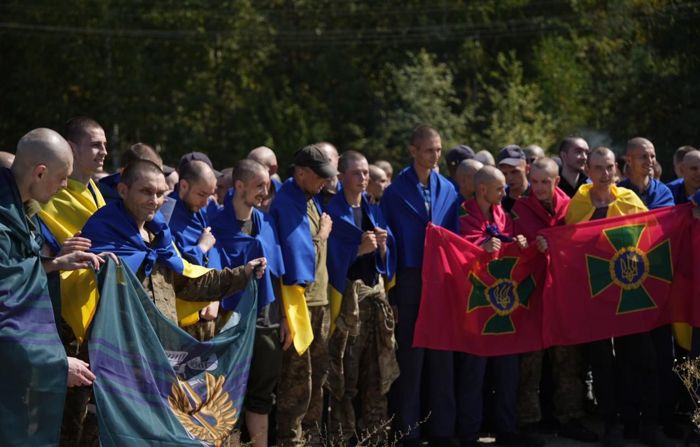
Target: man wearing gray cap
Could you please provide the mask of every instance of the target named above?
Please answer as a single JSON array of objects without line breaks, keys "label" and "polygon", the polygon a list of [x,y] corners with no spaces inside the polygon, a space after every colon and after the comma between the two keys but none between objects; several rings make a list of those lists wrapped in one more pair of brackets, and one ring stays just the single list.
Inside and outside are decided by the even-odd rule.
[{"label": "man wearing gray cap", "polygon": [[468,145],[459,145],[454,147],[453,147],[447,155],[447,163],[450,175],[449,179],[454,184],[457,191],[459,191],[459,185],[457,177],[457,168],[463,160],[474,159],[475,153]]},{"label": "man wearing gray cap", "polygon": [[294,176],[287,180],[279,190],[270,211],[275,219],[286,273],[282,277],[282,296],[292,335],[295,349],[288,349],[284,355],[282,375],[278,384],[278,407],[277,412],[278,434],[277,442],[280,447],[313,446],[322,446],[317,425],[322,413],[323,401],[322,387],[326,380],[329,366],[328,343],[331,322],[328,295],[328,272],[326,266],[327,241],[332,225],[331,217],[321,211],[321,205],[317,196],[330,179],[338,175],[326,153],[316,145],[310,145],[297,150],[294,155]]},{"label": "man wearing gray cap", "polygon": [[509,213],[513,207],[518,198],[526,191],[529,186],[527,176],[529,172],[529,166],[527,163],[525,154],[518,145],[510,145],[500,150],[497,156],[498,167],[504,175],[506,179],[506,195],[502,201],[503,210]]}]

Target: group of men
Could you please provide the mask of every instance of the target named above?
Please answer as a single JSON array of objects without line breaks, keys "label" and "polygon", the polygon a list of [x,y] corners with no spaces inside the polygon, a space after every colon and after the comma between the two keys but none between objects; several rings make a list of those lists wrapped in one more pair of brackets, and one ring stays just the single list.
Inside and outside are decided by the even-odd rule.
[{"label": "group of men", "polygon": [[[48,287],[47,275],[60,270],[61,311],[55,322],[67,355],[67,393],[60,446],[99,446],[96,413],[88,354],[88,264],[99,267],[107,256],[117,256],[134,272],[163,315],[202,342],[217,336],[252,274],[258,279],[258,317],[241,429],[244,424],[254,446],[269,446],[268,432],[275,432],[278,446],[321,446],[327,437],[342,436],[347,445],[364,439],[381,444],[394,429],[405,447],[423,445],[426,438],[431,446],[477,447],[487,400],[492,400],[497,445],[543,446],[539,388],[545,354],[550,358],[554,385],[554,411],[559,436],[594,443],[599,437],[581,422],[584,415],[583,364],[591,366],[596,400],[605,424],[604,445],[618,447],[634,436],[649,446],[666,447],[683,434],[673,420],[673,339],[669,326],[612,340],[493,358],[413,347],[414,329],[421,303],[423,251],[426,227],[432,221],[491,253],[510,243],[547,250],[547,241],[536,234],[542,229],[687,203],[700,187],[700,151],[685,145],[675,153],[674,166],[680,178],[667,186],[655,179],[655,150],[651,142],[640,137],[628,141],[624,155],[627,177],[620,180],[614,153],[604,146],[590,150],[583,137],[564,138],[557,158],[547,158],[540,147],[506,146],[494,157],[460,144],[446,155],[450,178],[437,173],[443,145],[438,131],[425,125],[414,130],[408,147],[413,161],[392,180],[393,166],[384,160],[371,164],[359,151],[341,153],[327,141],[297,149],[288,181],[280,182],[275,152],[264,146],[255,149],[231,168],[218,172],[204,153],[192,151],[181,158],[177,169],[168,168],[153,147],[137,142],[121,156],[121,168],[111,175],[104,174],[107,142],[103,128],[91,118],[77,117],[68,121],[61,135],[46,128],[31,131],[20,140],[14,159],[4,153],[0,180],[8,191],[2,230],[6,272],[23,243],[35,248],[18,255],[44,267],[34,272],[43,287]],[[320,429],[324,419],[324,394],[329,408],[327,433]],[[276,430],[270,430],[270,415],[276,407]]]}]

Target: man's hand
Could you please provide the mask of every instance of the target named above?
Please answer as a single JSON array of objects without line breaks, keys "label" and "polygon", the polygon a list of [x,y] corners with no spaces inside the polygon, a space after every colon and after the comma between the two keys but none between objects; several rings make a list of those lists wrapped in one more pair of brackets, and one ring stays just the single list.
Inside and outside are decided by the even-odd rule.
[{"label": "man's hand", "polygon": [[548,249],[548,244],[546,240],[543,236],[539,235],[538,235],[536,239],[537,243],[537,247],[538,249],[541,253],[545,253]]},{"label": "man's hand", "polygon": [[323,240],[328,239],[332,228],[332,220],[328,214],[322,213],[320,221],[320,228],[317,236]]},{"label": "man's hand", "polygon": [[280,342],[282,346],[283,351],[285,351],[293,344],[293,339],[291,335],[291,331],[289,327],[288,322],[286,318],[281,318],[280,325]]},{"label": "man's hand", "polygon": [[384,229],[377,227],[375,227],[374,232],[378,246],[385,249],[386,247],[386,243],[388,239],[388,231]]},{"label": "man's hand", "polygon": [[695,219],[700,219],[700,207],[696,206],[692,209],[692,217]]},{"label": "man's hand", "polygon": [[89,369],[89,365],[83,361],[74,357],[68,357],[68,380],[67,387],[82,386],[87,386],[92,385],[92,381],[94,381],[96,377]]},{"label": "man's hand", "polygon": [[494,253],[500,250],[501,246],[501,240],[497,238],[493,237],[487,241],[487,242],[482,245],[482,247],[486,252],[490,253]]},{"label": "man's hand", "polygon": [[200,236],[197,244],[200,249],[205,253],[209,251],[216,243],[216,239],[211,232],[211,227],[206,227],[203,231],[202,235]]},{"label": "man's hand", "polygon": [[519,248],[524,249],[528,247],[528,242],[526,238],[522,235],[517,235],[514,239],[517,244]]},{"label": "man's hand", "polygon": [[89,268],[89,262],[93,265],[96,270],[106,261],[99,256],[95,254],[87,252],[78,251],[58,257],[56,257],[49,261],[45,261],[43,265],[46,273],[50,273],[57,270],[64,271],[69,271]]},{"label": "man's hand", "polygon": [[360,247],[359,245],[357,256],[361,256],[365,254],[371,253],[378,248],[377,237],[373,231],[368,231],[362,234],[361,240]]},{"label": "man's hand", "polygon": [[82,233],[79,230],[74,236],[70,238],[65,240],[61,247],[60,252],[56,256],[58,257],[72,253],[78,251],[88,251],[91,246],[91,241],[88,239],[80,237]]},{"label": "man's hand", "polygon": [[200,318],[204,320],[209,321],[216,319],[218,315],[219,306],[219,302],[213,302],[204,308],[199,312]]},{"label": "man's hand", "polygon": [[258,258],[251,261],[246,264],[245,268],[245,272],[248,277],[254,272],[256,279],[260,279],[263,275],[265,271],[267,264],[266,258]]}]

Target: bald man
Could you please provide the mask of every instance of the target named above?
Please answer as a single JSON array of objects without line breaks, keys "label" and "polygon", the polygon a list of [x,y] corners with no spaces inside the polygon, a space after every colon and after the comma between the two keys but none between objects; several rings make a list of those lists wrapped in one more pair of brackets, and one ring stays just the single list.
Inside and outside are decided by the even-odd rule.
[{"label": "bald man", "polygon": [[[475,199],[464,202],[460,214],[460,234],[470,242],[491,253],[498,252],[504,244],[514,242],[523,247],[527,247],[527,240],[521,235],[513,236],[513,223],[501,207],[501,202],[506,193],[506,179],[502,172],[495,167],[485,166],[475,174]],[[457,422],[460,441],[460,445],[477,445],[482,420],[483,386],[487,362],[486,357],[463,353],[457,353],[456,358],[459,380],[456,380],[458,417]],[[522,441],[516,433],[515,406],[518,382],[519,361],[517,354],[492,357],[494,372],[493,378],[496,391],[496,444],[507,445],[516,445]]]},{"label": "bald man", "polygon": [[493,156],[489,151],[484,150],[477,152],[474,157],[474,160],[476,160],[480,162],[485,166],[496,166],[495,160]]},{"label": "bald man", "polygon": [[[4,403],[0,408],[0,439],[4,445],[58,445],[62,417],[65,387],[90,385],[95,378],[84,361],[66,355],[57,331],[58,306],[54,307],[49,297],[47,273],[88,268],[91,262],[97,269],[104,262],[100,257],[81,251],[59,252],[56,257],[41,258],[43,240],[37,215],[40,208],[39,203],[47,203],[60,188],[64,188],[73,169],[73,158],[70,146],[59,134],[49,129],[35,129],[24,136],[19,142],[12,169],[0,168],[0,184],[5,193],[0,195],[0,279],[0,321],[5,322],[0,328],[0,354],[6,363],[0,373],[0,394]],[[16,328],[23,328],[19,334]]]},{"label": "bald man", "polygon": [[375,163],[376,167],[377,166],[385,172],[387,177],[388,184],[387,186],[391,184],[393,175],[393,167],[391,163],[385,160],[377,160]]},{"label": "bald man", "polygon": [[649,210],[674,205],[673,195],[669,188],[654,178],[654,169],[656,161],[656,157],[654,145],[648,140],[642,137],[638,137],[628,141],[626,145],[624,159],[628,170],[626,179],[618,183],[617,186],[626,188],[632,190],[642,201]]},{"label": "bald man", "polygon": [[679,168],[682,180],[678,182],[672,182],[667,185],[671,191],[675,204],[681,204],[688,203],[689,199],[697,192],[700,187],[700,151],[696,150],[687,152],[680,163]]},{"label": "bald man", "polygon": [[[247,158],[252,159],[264,165],[267,169],[271,179],[272,184],[277,192],[282,185],[282,184],[277,178],[273,178],[278,172],[278,164],[276,156],[273,150],[265,146],[261,146],[252,150],[249,154]],[[337,151],[336,156],[337,158]]]},{"label": "bald man", "polygon": [[[320,196],[323,207],[327,206],[331,199],[339,192],[342,187],[339,182],[337,175],[328,180],[322,191]],[[338,165],[339,155],[335,146],[328,142],[321,142],[316,144],[326,155],[330,161],[332,167],[337,171]]]},{"label": "bald man", "polygon": [[[560,179],[558,166],[552,159],[543,157],[536,160],[530,165],[530,189],[515,202],[512,213],[514,229],[517,234],[523,234],[530,244],[535,244],[537,235],[543,229],[564,224],[565,215],[570,199],[558,186]],[[554,380],[554,395],[555,417],[559,425],[558,436],[577,440],[583,442],[597,442],[598,436],[583,425],[580,419],[584,416],[583,405],[583,384],[580,378],[580,355],[578,346],[556,346],[548,350],[551,361]],[[538,389],[541,380],[544,351],[520,354],[520,376],[516,406],[516,418],[520,431],[532,445],[542,445],[545,441],[538,429],[542,416]]]},{"label": "bald man", "polygon": [[674,153],[673,161],[674,169],[677,179],[671,182],[671,185],[682,181],[681,164],[686,154],[693,151],[699,150],[693,146],[685,145],[678,148]]},{"label": "bald man", "polygon": [[524,148],[523,151],[526,156],[526,161],[529,166],[535,161],[540,158],[544,158],[545,156],[544,150],[540,146],[532,144]]},{"label": "bald man", "polygon": [[9,168],[7,169],[11,168],[13,162],[15,158],[15,155],[8,152],[0,151],[0,167]]},{"label": "bald man", "polygon": [[117,186],[120,182],[122,173],[127,165],[136,160],[147,160],[156,164],[162,168],[163,164],[161,157],[153,147],[143,143],[135,143],[120,156],[121,164],[120,169],[116,172],[100,180],[98,184],[99,189],[103,197],[107,203],[119,200],[121,200],[117,190]]},{"label": "bald man", "polygon": [[386,188],[388,187],[390,183],[387,175],[385,171],[376,165],[369,165],[369,182],[367,186],[367,193],[371,195],[375,202],[379,204]]},{"label": "bald man", "polygon": [[465,159],[458,165],[455,176],[459,188],[458,203],[460,205],[466,200],[472,199],[475,191],[474,178],[477,172],[484,167],[483,163],[473,159]]}]

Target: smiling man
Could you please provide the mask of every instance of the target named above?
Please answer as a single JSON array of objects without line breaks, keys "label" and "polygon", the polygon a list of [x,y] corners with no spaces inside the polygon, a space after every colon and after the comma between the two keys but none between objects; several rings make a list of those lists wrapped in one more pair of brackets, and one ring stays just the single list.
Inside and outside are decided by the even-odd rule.
[{"label": "smiling man", "polygon": [[560,173],[561,178],[559,186],[569,197],[573,197],[576,193],[579,187],[585,183],[588,177],[584,174],[589,148],[588,144],[582,137],[567,137],[562,140],[559,146],[559,151],[562,162],[562,167]]}]

